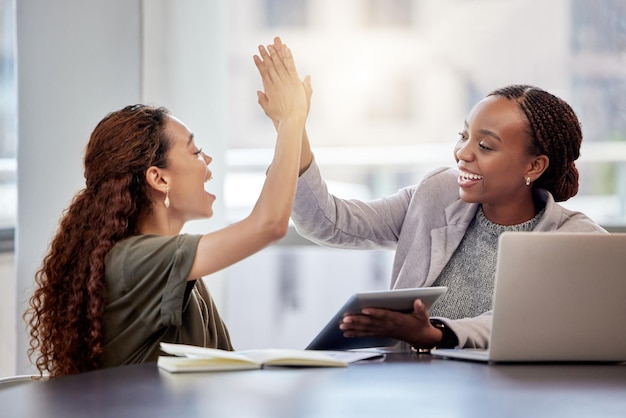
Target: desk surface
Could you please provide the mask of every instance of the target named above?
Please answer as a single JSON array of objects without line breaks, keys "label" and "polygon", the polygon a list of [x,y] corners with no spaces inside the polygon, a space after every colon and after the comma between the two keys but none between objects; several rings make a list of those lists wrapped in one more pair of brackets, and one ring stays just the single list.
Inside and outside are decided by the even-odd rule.
[{"label": "desk surface", "polygon": [[434,358],[428,355],[392,354],[384,362],[353,364],[346,368],[270,368],[262,370],[202,373],[172,374],[159,370],[154,363],[113,368],[40,382],[31,382],[0,390],[0,417],[72,418],[129,417],[212,417],[269,417],[273,418],[322,417],[513,417],[626,417],[626,365],[490,365]]}]

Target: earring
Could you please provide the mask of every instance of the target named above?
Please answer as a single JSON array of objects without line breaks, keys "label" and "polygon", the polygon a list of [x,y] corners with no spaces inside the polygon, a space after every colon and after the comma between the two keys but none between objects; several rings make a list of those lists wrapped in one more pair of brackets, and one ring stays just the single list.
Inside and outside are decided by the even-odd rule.
[{"label": "earring", "polygon": [[526,181],[525,182],[526,186],[530,186],[531,182],[531,181],[530,177],[526,177]]},{"label": "earring", "polygon": [[168,208],[170,207],[169,192],[169,188],[165,190],[166,197],[165,195],[164,205],[167,209]]}]

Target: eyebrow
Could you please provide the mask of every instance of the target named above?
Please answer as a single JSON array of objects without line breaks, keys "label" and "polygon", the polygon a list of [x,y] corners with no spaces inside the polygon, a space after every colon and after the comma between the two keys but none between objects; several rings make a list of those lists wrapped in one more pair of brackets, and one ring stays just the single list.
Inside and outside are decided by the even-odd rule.
[{"label": "eyebrow", "polygon": [[194,138],[194,134],[192,133],[190,133],[189,138],[187,142],[187,146],[188,146],[193,142]]},{"label": "eyebrow", "polygon": [[[478,130],[478,132],[483,135],[491,136],[492,137],[500,142],[502,142],[502,140],[497,134],[492,131],[485,129],[482,129]],[[466,129],[469,128],[467,121],[464,121],[464,125]]]}]

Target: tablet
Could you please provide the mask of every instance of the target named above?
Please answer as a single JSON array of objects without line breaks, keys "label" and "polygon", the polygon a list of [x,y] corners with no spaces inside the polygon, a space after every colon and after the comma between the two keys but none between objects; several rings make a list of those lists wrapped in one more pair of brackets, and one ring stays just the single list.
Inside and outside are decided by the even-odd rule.
[{"label": "tablet", "polygon": [[421,299],[427,309],[442,295],[447,291],[447,287],[443,286],[416,288],[364,292],[353,294],[305,349],[312,350],[344,350],[362,348],[387,347],[397,344],[398,340],[385,337],[343,337],[343,331],[338,327],[343,315],[360,313],[362,309],[367,307],[380,308],[407,313],[413,311],[413,303],[415,299]]}]

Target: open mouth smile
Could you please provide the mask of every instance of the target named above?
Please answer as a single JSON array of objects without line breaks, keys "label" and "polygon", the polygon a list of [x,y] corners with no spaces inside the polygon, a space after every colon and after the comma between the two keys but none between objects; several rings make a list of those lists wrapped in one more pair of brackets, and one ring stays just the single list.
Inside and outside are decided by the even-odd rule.
[{"label": "open mouth smile", "polygon": [[482,180],[483,176],[465,171],[463,170],[459,170],[459,174],[458,181],[459,185],[464,186],[466,186],[474,184]]}]

